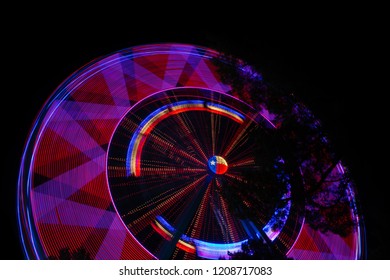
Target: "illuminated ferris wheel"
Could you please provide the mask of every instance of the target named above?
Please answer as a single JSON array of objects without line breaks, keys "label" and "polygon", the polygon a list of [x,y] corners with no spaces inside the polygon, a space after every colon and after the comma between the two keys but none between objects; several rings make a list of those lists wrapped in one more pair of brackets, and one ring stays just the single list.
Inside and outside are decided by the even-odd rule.
[{"label": "illuminated ferris wheel", "polygon": [[[23,156],[19,184],[19,217],[21,234],[26,254],[29,258],[46,259],[57,254],[62,248],[84,248],[93,259],[212,259],[229,258],[229,254],[241,250],[242,244],[251,239],[267,238],[284,256],[299,259],[357,259],[361,253],[360,228],[343,237],[316,231],[308,226],[301,208],[292,198],[297,188],[286,180],[279,198],[289,201],[281,205],[275,204],[271,211],[262,211],[262,198],[256,199],[260,204],[253,203],[256,193],[250,193],[254,181],[249,178],[259,170],[257,133],[263,130],[276,130],[277,126],[267,112],[256,109],[247,102],[230,93],[230,85],[222,83],[214,62],[220,56],[211,50],[189,45],[160,44],[136,47],[118,52],[92,62],[69,77],[54,93],[44,106],[33,127]],[[251,215],[244,217],[236,213],[234,199],[242,201]],[[350,187],[351,218],[356,219],[353,189]],[[344,173],[341,163],[334,172],[340,174]]]}]

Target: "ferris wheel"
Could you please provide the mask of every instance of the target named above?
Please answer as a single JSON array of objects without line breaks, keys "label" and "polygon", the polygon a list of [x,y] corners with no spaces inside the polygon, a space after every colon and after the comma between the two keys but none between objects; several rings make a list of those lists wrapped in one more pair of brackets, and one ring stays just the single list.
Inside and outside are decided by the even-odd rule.
[{"label": "ferris wheel", "polygon": [[[250,202],[252,183],[249,177],[259,169],[254,152],[259,144],[256,137],[258,131],[263,129],[274,130],[278,129],[270,115],[253,107],[247,102],[230,93],[231,86],[222,82],[214,62],[219,59],[218,53],[212,50],[190,45],[170,44],[160,44],[135,47],[117,52],[94,61],[77,71],[59,86],[42,109],[29,136],[22,161],[19,182],[19,222],[24,249],[28,258],[45,259],[56,256],[62,248],[84,248],[93,259],[215,259],[228,258],[230,253],[239,251],[244,243],[251,239],[267,238],[284,256],[299,259],[355,259],[361,256],[360,228],[347,236],[321,233],[310,228],[305,221],[305,216],[297,203],[292,199],[296,188],[286,180],[280,197],[289,202],[275,206],[267,214]],[[249,216],[236,215],[234,199],[239,200],[248,206]],[[354,220],[354,194],[351,186],[350,200],[351,214]],[[340,163],[334,172],[343,174],[343,168]]]}]

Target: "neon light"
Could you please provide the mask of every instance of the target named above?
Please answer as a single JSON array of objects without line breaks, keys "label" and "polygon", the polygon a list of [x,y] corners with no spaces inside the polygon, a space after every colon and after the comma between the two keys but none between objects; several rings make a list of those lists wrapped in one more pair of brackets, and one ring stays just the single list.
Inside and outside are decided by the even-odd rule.
[{"label": "neon light", "polygon": [[[95,259],[153,259],[158,250],[152,248],[141,233],[138,241],[139,230],[156,232],[166,240],[172,240],[175,228],[154,215],[172,215],[172,220],[178,221],[172,213],[182,208],[173,206],[179,199],[188,198],[191,192],[201,185],[196,183],[170,197],[168,192],[161,202],[153,200],[150,204],[151,213],[135,231],[121,216],[111,193],[108,173],[111,167],[119,168],[112,175],[144,175],[146,180],[149,174],[161,174],[162,186],[168,185],[163,175],[176,173],[177,166],[164,166],[153,172],[154,163],[141,166],[142,151],[150,137],[157,138],[153,131],[160,122],[173,115],[191,111],[204,111],[228,118],[241,125],[240,130],[245,131],[248,124],[256,123],[267,128],[279,128],[281,123],[271,123],[277,120],[264,106],[259,112],[255,103],[252,107],[229,93],[231,86],[223,83],[211,60],[220,57],[217,52],[195,46],[185,45],[159,44],[126,49],[93,61],[74,73],[58,87],[46,103],[34,122],[23,151],[18,181],[17,208],[20,239],[26,258],[45,259],[58,252],[61,246],[77,247],[82,244]],[[346,239],[330,237],[309,232],[304,217],[298,233],[297,227],[286,230],[287,237],[290,230],[298,234],[286,255],[296,258],[364,258],[366,244],[363,220],[358,216],[355,188],[351,182],[347,189],[352,219],[358,223],[357,230]],[[235,234],[235,223],[229,224],[230,217],[226,215],[226,233],[238,242],[223,244],[213,242],[224,242],[217,236],[213,235],[212,243],[181,235],[175,246],[188,253],[207,259],[216,259],[241,249],[242,241],[260,236],[258,225],[250,220],[235,220],[241,231]],[[184,91],[196,89],[202,90],[184,96],[189,100],[162,106],[152,113],[137,126],[131,126],[137,135],[127,135],[125,142],[110,142],[118,124],[132,109],[144,104],[145,99],[168,91],[174,93],[179,88]],[[191,160],[191,167],[184,167],[179,171],[195,178],[198,174],[207,174],[207,164],[210,156],[221,153],[212,144],[210,148],[197,143],[195,138],[185,140],[197,150],[185,155],[185,150],[173,149],[184,160]],[[244,168],[253,165],[250,158],[244,158],[240,161],[233,161],[234,148],[241,142],[237,142],[222,156],[229,160],[229,169],[223,176],[240,180],[234,172],[236,168]],[[295,203],[290,202],[277,210],[263,230],[273,241],[281,231],[272,229],[285,224],[277,211],[293,209]],[[102,169],[102,176],[86,179],[85,172],[68,172],[79,166],[78,159],[94,162]],[[120,154],[120,166],[104,164],[110,160],[107,150],[111,144],[125,144]],[[204,199],[200,208],[203,212],[198,215],[197,228],[202,229],[203,223],[207,222],[207,204],[210,200]],[[240,70],[256,79],[262,79],[252,68],[244,66]],[[37,191],[43,182],[49,182],[55,191]],[[80,158],[69,151],[69,157],[65,157],[68,145],[73,146],[80,152]],[[67,220],[73,219],[74,223],[71,227],[63,222],[63,212]],[[193,231],[190,236],[202,238],[204,232]],[[168,98],[161,101],[169,103],[184,99]],[[340,163],[337,167],[337,175],[344,173],[343,167]],[[49,138],[56,149],[44,142],[45,137]],[[145,111],[147,115],[158,107],[151,106]],[[80,192],[69,196],[77,184]],[[160,145],[175,143],[158,139]],[[213,126],[212,137],[217,138],[218,132]],[[61,201],[60,210],[50,208]],[[223,179],[215,181],[216,186],[222,187]],[[335,245],[330,253],[325,243]],[[52,139],[51,132],[57,134],[60,140]],[[70,101],[76,110],[68,110]],[[288,188],[282,198],[291,195]],[[228,99],[237,101],[232,103],[223,103]],[[115,211],[105,205],[110,202]],[[234,104],[241,104],[236,112]],[[83,207],[75,208],[75,201]],[[116,112],[110,114],[104,107]],[[223,134],[228,139],[230,134]],[[85,226],[88,222],[88,233]],[[145,187],[142,192],[149,191]],[[153,212],[158,207],[159,211]]]},{"label": "neon light", "polygon": [[183,250],[189,253],[195,254],[196,252],[196,247],[188,243],[183,241],[184,240],[179,240],[176,245],[178,248]]},{"label": "neon light", "polygon": [[210,158],[208,162],[209,169],[214,173],[220,175],[226,173],[226,172],[228,169],[228,165],[225,159],[220,156],[214,156]]},{"label": "neon light", "polygon": [[216,104],[199,100],[189,100],[185,101],[181,101],[166,105],[159,108],[150,114],[142,121],[132,137],[128,150],[126,163],[127,171],[127,175],[138,177],[141,173],[141,157],[144,144],[151,131],[162,121],[170,116],[190,111],[206,111],[227,117],[240,124],[244,122],[245,116],[235,110],[219,104]]},{"label": "neon light", "polygon": [[170,232],[163,227],[159,222],[155,220],[155,221],[151,223],[151,225],[153,228],[154,229],[167,240],[171,240],[173,236]]},{"label": "neon light", "polygon": [[[233,252],[240,251],[242,243],[246,242],[247,239],[238,242],[232,243],[216,243],[208,242],[189,237],[183,233],[180,238],[176,245],[179,248],[189,253],[196,254],[200,257],[207,259],[218,259],[222,257],[228,257],[228,252]],[[172,237],[176,231],[162,216],[157,216],[154,222],[161,225],[164,229],[163,233],[169,233]],[[161,230],[155,230],[159,233],[161,233]]]}]

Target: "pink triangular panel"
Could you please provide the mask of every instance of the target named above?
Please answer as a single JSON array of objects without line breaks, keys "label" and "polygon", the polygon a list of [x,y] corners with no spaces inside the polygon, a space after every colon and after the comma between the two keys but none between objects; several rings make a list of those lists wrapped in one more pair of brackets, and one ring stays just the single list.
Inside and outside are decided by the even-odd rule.
[{"label": "pink triangular panel", "polygon": [[213,73],[210,69],[208,65],[203,58],[202,60],[200,60],[195,70],[202,78],[203,82],[204,81],[207,86],[207,88],[214,89],[220,91],[222,91],[222,88],[220,86],[220,84],[216,79]]},{"label": "pink triangular panel", "polygon": [[355,259],[356,257],[356,252],[345,242],[344,238],[343,238],[338,235],[331,233],[327,233],[326,235],[322,234],[321,233],[322,238],[329,248],[331,252],[335,255],[337,259]]},{"label": "pink triangular panel", "polygon": [[97,259],[109,259],[118,260],[120,259],[122,250],[127,232],[124,226],[120,220],[117,217],[113,222],[105,238],[105,239],[100,247],[98,252],[95,257]]},{"label": "pink triangular panel", "polygon": [[113,105],[99,104],[89,103],[70,101],[65,101],[60,105],[66,112],[74,112],[74,114],[63,115],[61,120],[93,120],[110,119],[114,119],[119,120],[128,109],[129,108],[120,107]]},{"label": "pink triangular panel", "polygon": [[[104,209],[94,207],[67,200],[57,198],[37,193],[34,200],[37,210],[34,214],[37,220],[41,223],[54,223],[62,225],[73,225],[94,227],[109,228],[113,219],[116,214],[113,212],[107,211]],[[105,219],[101,220],[103,216]]]},{"label": "pink triangular panel", "polygon": [[93,161],[90,161],[58,176],[51,180],[35,188],[35,192],[43,193],[49,195],[65,199],[67,198],[103,172],[105,172],[104,166]]},{"label": "pink triangular panel", "polygon": [[208,86],[206,82],[204,81],[204,77],[199,73],[195,71],[191,72],[193,73],[188,74],[187,80],[184,82],[183,83],[184,86],[191,87],[195,87],[208,88]]},{"label": "pink triangular panel", "polygon": [[333,254],[329,253],[318,252],[314,252],[309,250],[302,250],[294,249],[289,252],[288,257],[299,260],[335,260],[336,258]]},{"label": "pink triangular panel", "polygon": [[138,81],[144,84],[146,84],[150,87],[155,89],[156,91],[161,90],[164,81],[154,73],[136,63],[134,63],[134,72],[135,76],[134,76],[137,80]]},{"label": "pink triangular panel", "polygon": [[[105,153],[104,149],[101,149],[99,144],[86,132],[82,126],[75,121],[64,121],[62,116],[68,114],[67,112],[62,110],[59,108],[56,115],[54,116],[52,121],[47,126],[71,144],[76,147],[81,151],[85,153],[88,157],[93,158]],[[95,154],[87,153],[85,151],[90,151],[94,148],[96,148]],[[77,137],[74,136],[77,135]]]},{"label": "pink triangular panel", "polygon": [[181,55],[179,54],[170,54],[169,57],[168,64],[167,62],[167,67],[164,78],[165,81],[169,81],[173,86],[176,86],[179,81],[179,79],[181,76],[187,59]]},{"label": "pink triangular panel", "polygon": [[124,107],[129,107],[130,105],[129,99],[124,76],[120,60],[121,55],[119,53],[109,57],[110,63],[109,67],[106,66],[107,63],[105,59],[99,63],[103,69],[101,72],[108,87],[110,93],[114,102],[117,106]]}]

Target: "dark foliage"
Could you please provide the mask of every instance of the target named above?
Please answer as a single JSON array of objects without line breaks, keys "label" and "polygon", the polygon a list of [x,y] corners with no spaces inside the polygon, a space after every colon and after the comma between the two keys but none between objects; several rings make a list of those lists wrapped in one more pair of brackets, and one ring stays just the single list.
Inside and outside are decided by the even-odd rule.
[{"label": "dark foliage", "polygon": [[[238,97],[259,110],[266,109],[275,116],[274,122],[278,128],[273,130],[262,127],[253,132],[256,142],[255,159],[258,169],[245,175],[250,181],[250,187],[240,191],[238,197],[228,186],[223,195],[236,214],[243,218],[249,218],[260,213],[267,218],[276,207],[285,202],[280,199],[285,189],[285,182],[281,181],[277,174],[284,171],[295,189],[301,187],[302,191],[298,200],[304,209],[306,222],[314,229],[319,230],[324,233],[330,232],[342,236],[346,236],[354,231],[356,222],[351,214],[351,208],[349,196],[351,180],[347,171],[342,176],[336,169],[341,160],[341,156],[333,152],[331,144],[321,129],[321,124],[305,106],[296,100],[294,96],[286,94],[265,83],[259,73],[248,65],[230,55],[223,54],[214,60],[217,70],[223,82],[231,86],[230,94]],[[254,240],[250,241],[242,248],[242,252],[237,252],[232,255],[235,259],[273,258],[269,251],[275,254],[274,248],[270,247],[270,243],[265,235],[264,241]],[[258,211],[250,210],[240,197],[244,197]],[[283,158],[283,166],[279,168],[274,167]]]},{"label": "dark foliage", "polygon": [[267,243],[260,239],[249,239],[248,241],[243,243],[241,247],[241,251],[235,252],[228,252],[230,259],[235,260],[281,260],[288,259],[284,255],[273,249],[268,246]]},{"label": "dark foliage", "polygon": [[281,168],[283,170],[283,165],[280,161],[280,152],[276,146],[272,135],[268,135],[268,131],[258,127],[252,133],[253,140],[248,140],[257,143],[254,150],[255,158],[255,167],[242,172],[242,177],[245,178],[245,188],[238,189],[227,182],[222,190],[222,195],[229,198],[230,203],[228,205],[231,211],[240,218],[244,219],[257,217],[260,215],[267,221],[274,213],[275,207],[281,207],[287,202],[279,200],[286,190],[286,182],[279,177]]}]

